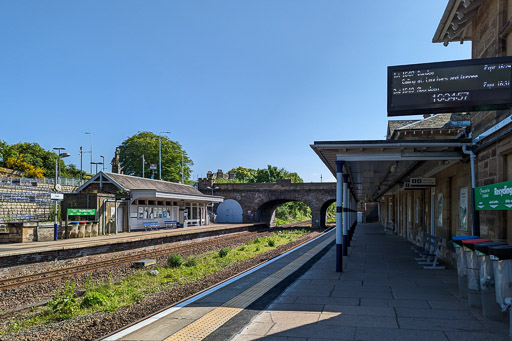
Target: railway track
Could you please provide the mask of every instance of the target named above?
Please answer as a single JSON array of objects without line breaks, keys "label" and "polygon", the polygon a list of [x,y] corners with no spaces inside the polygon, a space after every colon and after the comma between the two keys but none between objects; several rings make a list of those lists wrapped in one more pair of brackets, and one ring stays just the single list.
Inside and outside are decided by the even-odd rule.
[{"label": "railway track", "polygon": [[[254,235],[258,233],[272,231],[273,229],[250,232],[249,231],[238,233],[234,235],[222,235],[215,238],[203,241],[194,242],[184,245],[178,245],[163,249],[146,251],[131,255],[124,256],[113,259],[99,261],[42,272],[22,276],[18,276],[4,279],[0,279],[0,290],[9,289],[40,282],[72,276],[97,270],[134,262],[140,260],[162,256],[172,253],[188,252],[198,250],[203,251],[205,247],[215,245],[219,243],[218,238],[222,238],[222,242],[231,242],[240,239],[245,239],[250,235]],[[281,226],[286,228],[303,226],[305,222],[298,222]]]},{"label": "railway track", "polygon": [[[94,262],[86,264],[57,269],[23,276],[18,276],[0,280],[0,290],[13,288],[34,283],[85,273],[100,269],[111,267],[149,258],[150,257],[157,257],[167,255],[171,253],[178,253],[186,251],[191,251],[203,249],[207,246],[218,244],[219,240],[216,238],[208,240],[196,242],[185,245],[179,245],[163,249],[146,251],[132,255],[123,256],[118,258]],[[259,232],[243,232],[232,236],[227,235],[222,235],[222,241],[234,241],[238,239],[244,239],[248,236]]]}]

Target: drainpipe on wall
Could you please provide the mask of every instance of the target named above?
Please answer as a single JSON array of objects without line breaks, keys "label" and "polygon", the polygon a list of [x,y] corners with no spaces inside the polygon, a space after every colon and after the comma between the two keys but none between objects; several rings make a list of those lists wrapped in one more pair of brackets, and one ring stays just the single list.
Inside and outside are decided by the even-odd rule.
[{"label": "drainpipe on wall", "polygon": [[480,236],[480,224],[479,211],[476,210],[476,206],[475,191],[476,186],[475,163],[475,155],[473,151],[469,149],[464,145],[462,149],[464,153],[470,155],[471,175],[472,195],[471,199],[472,207],[472,234],[476,236]]}]

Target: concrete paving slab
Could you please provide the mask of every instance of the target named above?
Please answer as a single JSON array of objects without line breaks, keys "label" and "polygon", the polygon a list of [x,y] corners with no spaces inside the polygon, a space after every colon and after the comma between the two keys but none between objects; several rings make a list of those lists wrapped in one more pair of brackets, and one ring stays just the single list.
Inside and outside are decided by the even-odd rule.
[{"label": "concrete paving slab", "polygon": [[383,292],[363,290],[357,290],[359,291],[351,290],[333,290],[331,296],[332,297],[342,297],[367,298],[371,298],[392,299],[393,297],[391,293],[392,292]]},{"label": "concrete paving slab", "polygon": [[407,329],[430,330],[457,331],[480,332],[486,332],[485,328],[479,320],[473,319],[452,319],[454,318],[446,319],[424,318],[398,318],[398,322],[401,328]]},{"label": "concrete paving slab", "polygon": [[294,302],[294,303],[299,304],[332,304],[348,306],[349,305],[353,306],[360,305],[360,298],[352,298],[330,297],[318,297],[302,296],[298,296]]},{"label": "concrete paving slab", "polygon": [[274,325],[276,323],[270,322],[254,322],[241,330],[240,334],[245,335],[252,335],[261,337],[266,335]]},{"label": "concrete paving slab", "polygon": [[267,309],[278,310],[286,311],[307,312],[321,312],[325,309],[324,308],[325,305],[321,304],[304,304],[290,303],[292,304],[284,303],[274,303]]},{"label": "concrete paving slab", "polygon": [[328,304],[324,306],[324,312],[339,312],[345,315],[370,316],[384,316],[395,317],[395,310],[390,307],[375,307],[357,306],[353,306],[331,305]]},{"label": "concrete paving slab", "polygon": [[314,338],[322,340],[355,340],[355,327],[339,325],[333,325],[328,328],[317,323],[298,327],[293,324],[279,323],[274,325],[265,338],[266,341],[268,336],[282,336],[291,337]]},{"label": "concrete paving slab", "polygon": [[470,311],[466,310],[454,309],[430,309],[408,308],[398,307],[395,308],[397,317],[414,317],[438,319],[474,319],[473,315]]},{"label": "concrete paving slab", "polygon": [[349,315],[341,314],[341,315],[322,320],[317,323],[328,328],[332,326],[341,326],[364,327],[369,327],[392,328],[398,328],[396,317],[378,316]]},{"label": "concrete paving slab", "polygon": [[450,331],[445,332],[445,333],[449,341],[507,341],[511,341],[508,335],[502,334],[490,333],[472,332]]},{"label": "concrete paving slab", "polygon": [[358,327],[356,331],[356,340],[361,341],[412,341],[410,340],[419,341],[448,341],[448,339],[442,331],[432,331],[414,330],[400,329],[378,328],[368,328]]}]

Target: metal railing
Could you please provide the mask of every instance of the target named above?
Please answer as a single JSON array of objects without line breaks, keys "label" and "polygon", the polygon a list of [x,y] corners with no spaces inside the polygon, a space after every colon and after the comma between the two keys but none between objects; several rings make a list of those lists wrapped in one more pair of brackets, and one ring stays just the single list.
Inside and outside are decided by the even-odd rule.
[{"label": "metal railing", "polygon": [[[20,185],[31,186],[35,183],[51,184],[55,184],[55,178],[44,178],[40,179],[36,178],[22,178],[4,177],[0,177],[0,183],[6,183]],[[85,180],[81,180],[76,178],[59,177],[59,183],[62,185],[73,186],[78,187],[85,183]]]}]

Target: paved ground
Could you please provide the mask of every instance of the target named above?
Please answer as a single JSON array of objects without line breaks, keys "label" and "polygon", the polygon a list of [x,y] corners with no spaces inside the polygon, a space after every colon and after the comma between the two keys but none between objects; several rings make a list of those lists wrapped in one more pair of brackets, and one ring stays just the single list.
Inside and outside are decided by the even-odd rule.
[{"label": "paved ground", "polygon": [[147,239],[161,238],[170,235],[184,235],[192,233],[198,233],[216,230],[227,230],[253,226],[255,224],[212,224],[201,226],[190,226],[186,228],[168,229],[162,229],[150,231],[141,231],[83,238],[60,239],[57,241],[44,241],[38,242],[16,243],[0,244],[0,257],[25,254],[37,253],[55,250],[72,249],[76,249],[101,245],[107,245]]},{"label": "paved ground", "polygon": [[335,247],[331,248],[329,252],[307,272],[297,280],[266,309],[258,313],[233,339],[237,341],[254,340],[393,340],[435,341],[442,340],[483,340],[508,340],[508,322],[501,323],[482,319],[480,310],[470,309],[465,301],[458,298],[457,277],[456,270],[425,270],[416,264],[409,243],[400,237],[384,233],[382,226],[375,224],[358,225],[351,248],[349,259],[345,261],[346,268],[342,274],[335,272]]}]

